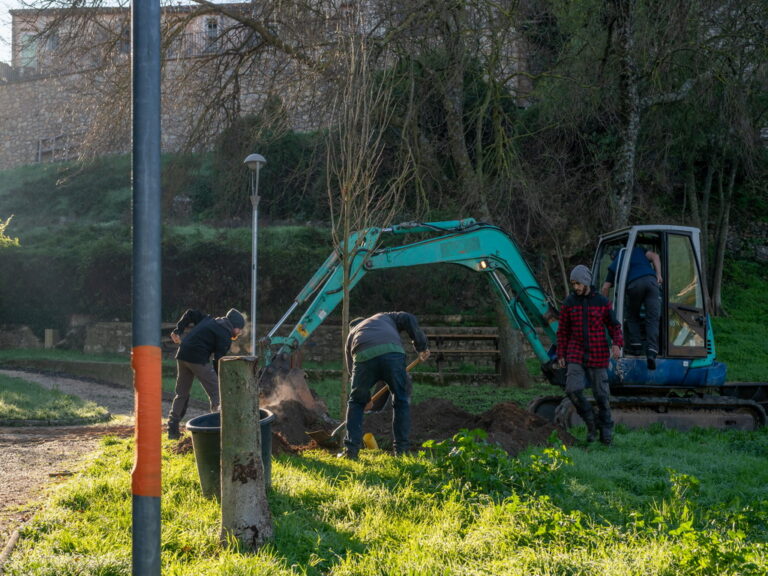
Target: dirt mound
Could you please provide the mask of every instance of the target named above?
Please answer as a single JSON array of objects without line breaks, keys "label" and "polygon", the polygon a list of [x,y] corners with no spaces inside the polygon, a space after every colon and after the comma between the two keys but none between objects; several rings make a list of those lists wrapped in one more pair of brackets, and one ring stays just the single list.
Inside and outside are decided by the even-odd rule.
[{"label": "dirt mound", "polygon": [[320,414],[297,401],[289,400],[270,405],[266,408],[274,413],[275,419],[272,423],[272,430],[282,435],[285,441],[292,445],[301,446],[311,441],[305,432],[315,430],[329,426]]},{"label": "dirt mound", "polygon": [[[498,444],[513,456],[530,446],[545,446],[554,431],[565,445],[572,445],[575,439],[567,432],[555,426],[546,420],[512,403],[497,404],[487,411],[479,415],[473,415],[457,407],[447,400],[432,398],[411,407],[411,445],[417,447],[427,440],[444,440],[450,438],[462,429],[482,429],[489,433],[489,441]],[[380,447],[385,448],[391,446],[391,427],[392,413],[390,409],[380,413],[366,416],[364,423],[364,431],[372,433]]]},{"label": "dirt mound", "polygon": [[[548,421],[512,403],[500,403],[480,415],[474,415],[443,399],[432,398],[411,407],[411,446],[416,449],[427,440],[447,440],[463,429],[482,429],[488,433],[488,440],[499,445],[513,456],[530,446],[545,446],[553,433],[566,445],[572,445],[575,439],[567,432],[557,427]],[[298,401],[292,399],[272,404],[267,408],[274,413],[275,418],[271,425],[272,433],[272,454],[296,454],[306,450],[321,447],[333,450],[340,447],[344,432],[338,433],[338,438],[320,445],[308,436],[308,432],[324,430],[329,433],[338,425],[325,414],[321,414]],[[365,432],[372,433],[381,449],[388,450],[392,445],[391,427],[392,410],[390,406],[382,412],[365,416],[363,427]],[[189,452],[192,443],[186,437],[174,449],[177,453]]]},{"label": "dirt mound", "polygon": [[[277,430],[272,432],[271,454],[274,456],[282,454],[297,454],[304,450],[319,448],[317,443],[312,440],[302,445],[293,444],[287,440],[285,436]],[[192,436],[188,434],[184,434],[180,440],[171,446],[170,452],[174,454],[187,454],[193,452]]]}]

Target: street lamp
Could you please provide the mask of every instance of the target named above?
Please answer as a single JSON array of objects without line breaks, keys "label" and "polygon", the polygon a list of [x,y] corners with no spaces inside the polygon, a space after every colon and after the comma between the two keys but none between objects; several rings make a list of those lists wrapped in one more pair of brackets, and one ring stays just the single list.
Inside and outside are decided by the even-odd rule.
[{"label": "street lamp", "polygon": [[259,172],[262,165],[266,164],[266,160],[262,155],[254,153],[247,156],[244,161],[251,173],[250,187],[251,191],[252,217],[252,269],[251,280],[252,284],[251,289],[251,352],[253,356],[257,356],[256,343],[257,317],[256,313],[257,281],[257,246],[258,224],[258,206],[260,198],[258,194]]}]

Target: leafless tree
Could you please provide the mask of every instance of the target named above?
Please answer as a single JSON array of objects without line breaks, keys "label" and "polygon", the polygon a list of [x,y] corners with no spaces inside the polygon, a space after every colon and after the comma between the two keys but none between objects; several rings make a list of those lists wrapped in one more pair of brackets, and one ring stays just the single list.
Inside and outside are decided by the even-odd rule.
[{"label": "leafless tree", "polygon": [[[210,147],[212,139],[246,111],[259,111],[269,99],[280,98],[294,125],[314,128],[323,124],[327,115],[326,97],[322,90],[326,83],[318,81],[329,64],[324,47],[328,40],[329,23],[338,15],[335,3],[286,0],[274,3],[215,4],[206,0],[192,0],[189,5],[180,6],[168,2],[162,9],[164,144],[165,148],[193,150]],[[127,2],[114,3],[97,0],[84,3],[79,0],[29,0],[29,20],[35,22],[34,42],[39,48],[41,73],[70,73],[73,105],[87,121],[87,129],[81,144],[81,153],[86,156],[127,148],[130,114],[130,13]]]},{"label": "leafless tree", "polygon": [[[385,156],[385,133],[392,121],[393,108],[391,102],[392,83],[387,74],[376,70],[365,33],[366,23],[365,14],[357,10],[351,10],[338,35],[338,46],[336,54],[342,88],[334,101],[334,112],[328,147],[328,193],[331,210],[333,242],[341,258],[343,273],[342,330],[342,351],[349,333],[351,265],[359,250],[369,251],[376,247],[363,244],[371,241],[363,233],[370,227],[388,227],[401,208],[404,188],[412,173],[411,159],[407,156],[396,159],[397,167],[391,171],[389,181],[382,181],[381,169]],[[347,399],[347,374],[343,371],[340,406],[343,412]]]},{"label": "leafless tree", "polygon": [[[507,207],[515,201],[522,175],[510,128],[512,121],[508,111],[515,94],[521,99],[520,80],[527,78],[517,51],[517,1],[487,2],[483,0],[442,2],[426,0],[418,2],[383,2],[383,19],[390,25],[381,41],[407,65],[400,68],[403,79],[412,87],[404,92],[417,111],[413,114],[402,114],[401,126],[416,159],[418,189],[440,191],[428,196],[437,199],[442,195],[453,199],[463,212],[484,221],[503,225],[511,222]],[[496,312],[500,333],[502,381],[506,384],[527,385],[528,379],[521,335],[511,328],[502,303],[497,302]],[[470,78],[480,84],[472,87]]]}]

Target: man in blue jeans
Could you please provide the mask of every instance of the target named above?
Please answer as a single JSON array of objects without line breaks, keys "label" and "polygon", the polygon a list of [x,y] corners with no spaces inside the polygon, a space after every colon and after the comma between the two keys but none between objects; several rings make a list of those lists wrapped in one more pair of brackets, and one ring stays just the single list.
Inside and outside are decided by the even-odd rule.
[{"label": "man in blue jeans", "polygon": [[422,362],[429,357],[428,342],[414,315],[406,312],[377,313],[369,318],[359,318],[352,321],[345,349],[347,371],[351,374],[351,383],[346,415],[346,435],[344,441],[344,451],[341,456],[355,460],[362,445],[364,409],[371,397],[371,388],[379,381],[385,382],[393,397],[393,420],[394,454],[405,454],[409,450],[410,418],[410,392],[409,379],[406,369],[406,356],[399,333],[404,330],[409,336]]}]

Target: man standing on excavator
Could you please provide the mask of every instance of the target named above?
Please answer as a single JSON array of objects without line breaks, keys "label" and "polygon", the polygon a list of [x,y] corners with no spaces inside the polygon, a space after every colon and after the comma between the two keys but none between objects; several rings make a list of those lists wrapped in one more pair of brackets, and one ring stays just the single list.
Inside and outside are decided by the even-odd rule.
[{"label": "man standing on excavator", "polygon": [[[585,265],[578,265],[571,271],[570,280],[573,291],[565,300],[561,308],[557,336],[557,347],[558,363],[561,368],[567,366],[565,392],[587,427],[587,442],[593,442],[598,429],[600,441],[607,446],[611,443],[613,427],[609,399],[610,392],[607,371],[609,360],[609,347],[606,335],[607,328],[611,341],[610,355],[614,358],[620,357],[623,338],[621,327],[607,298],[593,289],[591,272]],[[587,381],[591,384],[598,409],[597,427],[592,408],[584,393]]]},{"label": "man standing on excavator", "polygon": [[344,451],[340,456],[356,460],[362,443],[363,432],[362,427],[365,407],[371,397],[371,388],[379,381],[385,382],[393,396],[393,419],[394,453],[398,455],[406,453],[409,449],[410,421],[410,392],[409,377],[406,370],[406,357],[399,332],[404,331],[409,335],[422,362],[430,356],[427,339],[414,315],[406,312],[377,313],[369,318],[358,318],[350,322],[350,331],[345,345],[346,367],[351,376],[351,383],[346,415],[346,435],[344,441]]}]

